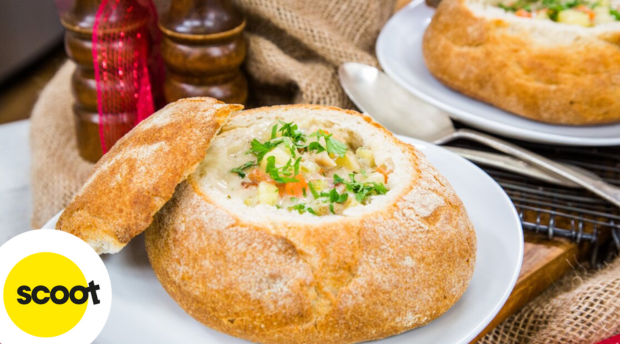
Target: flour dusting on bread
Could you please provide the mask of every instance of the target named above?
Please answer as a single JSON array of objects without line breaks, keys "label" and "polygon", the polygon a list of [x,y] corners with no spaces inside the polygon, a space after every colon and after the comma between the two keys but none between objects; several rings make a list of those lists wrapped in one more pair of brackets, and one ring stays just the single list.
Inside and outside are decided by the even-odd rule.
[{"label": "flour dusting on bread", "polygon": [[[440,4],[424,34],[422,48],[426,64],[431,74],[444,84],[457,91],[512,113],[534,120],[552,124],[571,125],[595,125],[620,121],[620,51],[617,46],[620,41],[620,14],[617,1],[575,0],[549,0],[545,1],[505,0],[491,1],[481,0],[444,0]],[[608,18],[602,24],[598,17]],[[549,17],[537,20],[538,16]]]}]

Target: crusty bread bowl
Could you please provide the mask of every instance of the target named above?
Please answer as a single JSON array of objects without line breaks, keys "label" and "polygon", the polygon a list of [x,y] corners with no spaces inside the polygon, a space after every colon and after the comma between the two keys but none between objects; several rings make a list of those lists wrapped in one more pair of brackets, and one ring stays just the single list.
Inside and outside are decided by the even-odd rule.
[{"label": "crusty bread bowl", "polygon": [[[370,118],[355,112],[319,106],[296,105],[254,109],[232,115],[210,146],[204,161],[178,188],[173,197],[156,216],[146,233],[146,248],[154,271],[168,293],[188,314],[209,327],[234,336],[261,343],[352,343],[387,337],[424,325],[443,314],[461,297],[468,285],[474,269],[476,245],[475,234],[462,203],[450,185],[415,148],[400,141]],[[283,139],[286,123],[299,125],[294,131],[303,133],[308,148],[285,149],[286,142],[279,145],[292,161],[300,159],[299,173],[289,174],[297,181],[275,182],[287,169],[281,152],[259,158],[253,139],[263,145]],[[283,185],[289,183],[301,183],[302,178],[306,184],[304,194]],[[347,146],[345,151],[337,152],[338,143],[327,143],[327,136]],[[352,181],[340,180],[337,174],[350,171]],[[311,141],[321,144],[328,151],[311,150]],[[256,174],[266,172],[273,180],[255,180]],[[261,186],[273,191],[273,198],[263,196]],[[372,190],[360,198],[360,190],[367,186]],[[318,173],[312,163],[321,165]]]},{"label": "crusty bread bowl", "polygon": [[[620,121],[620,21],[604,14],[596,14],[598,2],[587,0],[572,1],[556,0],[558,6],[570,7],[569,11],[555,18],[572,24],[529,18],[547,14],[530,9],[530,1],[525,7],[529,12],[522,9],[515,10],[507,0],[502,4],[495,0],[442,0],[424,35],[423,50],[426,63],[431,73],[444,84],[467,95],[529,119],[554,124],[579,125],[593,125]],[[610,8],[614,15],[617,4],[612,3]]]},{"label": "crusty bread bowl", "polygon": [[224,104],[209,98],[191,98],[172,103],[138,125],[120,141],[96,165],[93,174],[62,215],[56,227],[80,237],[100,253],[115,253],[145,229],[148,257],[159,280],[174,300],[189,314],[207,326],[238,337],[261,343],[350,343],[383,338],[427,324],[444,313],[463,295],[473,274],[477,237],[464,208],[451,186],[413,146],[403,143],[368,117],[355,112],[326,107],[303,105],[272,107],[239,112],[241,106]]}]

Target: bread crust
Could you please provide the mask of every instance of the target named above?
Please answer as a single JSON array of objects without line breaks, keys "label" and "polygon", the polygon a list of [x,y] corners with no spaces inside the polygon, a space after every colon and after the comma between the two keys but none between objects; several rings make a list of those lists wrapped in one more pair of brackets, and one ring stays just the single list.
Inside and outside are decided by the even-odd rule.
[{"label": "bread crust", "polygon": [[126,245],[131,239],[145,230],[152,221],[154,215],[172,196],[177,185],[193,172],[205,155],[209,145],[230,114],[242,109],[242,105],[228,105],[211,98],[188,98],[170,104],[139,124],[116,143],[108,153],[103,156],[95,166],[92,175],[64,211],[55,227],[79,237],[91,245],[97,253],[116,253]]},{"label": "bread crust", "polygon": [[620,26],[616,23],[589,28],[519,17],[505,13],[501,9],[485,7],[468,0],[443,0],[439,6],[424,35],[423,52],[428,69],[442,83],[464,94],[526,118],[553,124],[580,125],[592,125],[620,121]]},{"label": "bread crust", "polygon": [[[475,233],[463,205],[449,184],[414,147],[400,141],[370,118],[355,112],[317,106],[296,105],[274,108],[292,111],[297,109],[338,112],[360,117],[369,124],[368,129],[387,136],[390,144],[403,152],[413,173],[393,202],[369,213],[357,216],[335,216],[321,224],[277,219],[247,221],[202,191],[195,173],[182,183],[173,197],[156,216],[146,233],[146,246],[150,262],[158,278],[171,297],[191,316],[213,329],[254,342],[281,344],[329,344],[352,343],[388,337],[424,325],[443,314],[462,296],[472,276],[475,262],[476,242]],[[235,116],[259,116],[273,107],[241,112]]]}]

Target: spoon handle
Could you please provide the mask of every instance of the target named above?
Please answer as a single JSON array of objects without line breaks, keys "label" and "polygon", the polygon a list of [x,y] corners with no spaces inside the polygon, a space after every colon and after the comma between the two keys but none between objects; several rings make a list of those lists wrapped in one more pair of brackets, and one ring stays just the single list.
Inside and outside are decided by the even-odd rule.
[{"label": "spoon handle", "polygon": [[461,129],[433,143],[442,144],[458,139],[468,139],[485,145],[529,163],[542,169],[556,174],[579,185],[618,207],[620,207],[620,188],[613,186],[598,178],[594,178],[579,171],[555,162],[540,155],[495,137],[482,133],[467,129]]},{"label": "spoon handle", "polygon": [[573,188],[581,188],[581,186],[576,184],[569,180],[559,177],[557,174],[542,170],[526,162],[507,155],[457,147],[442,146],[450,151],[455,153],[468,160],[480,165],[488,166],[508,171],[517,174],[529,177],[534,179],[561,186]]}]

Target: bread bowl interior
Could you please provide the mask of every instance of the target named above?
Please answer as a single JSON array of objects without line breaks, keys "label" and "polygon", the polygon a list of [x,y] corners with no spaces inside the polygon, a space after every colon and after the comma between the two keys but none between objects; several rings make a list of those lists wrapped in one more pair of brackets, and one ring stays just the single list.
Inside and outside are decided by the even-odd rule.
[{"label": "bread bowl interior", "polygon": [[[296,110],[289,113],[270,114],[232,119],[213,142],[195,175],[202,192],[240,216],[256,219],[276,217],[292,221],[308,221],[319,222],[339,216],[356,216],[373,211],[393,201],[397,194],[401,193],[407,179],[413,172],[404,154],[390,143],[382,131],[368,132],[364,128],[370,125],[364,121],[348,122],[346,126],[339,124],[339,118],[310,116],[304,111]],[[270,147],[276,145],[270,151],[264,152]]]}]

